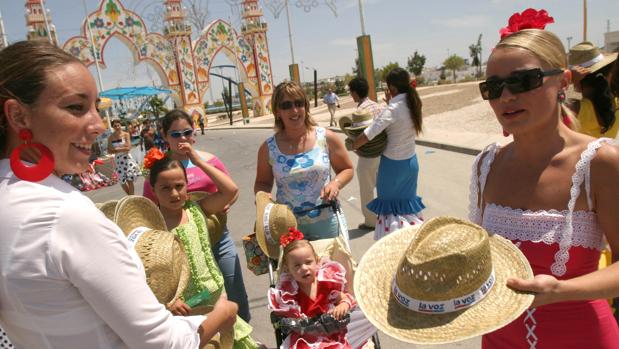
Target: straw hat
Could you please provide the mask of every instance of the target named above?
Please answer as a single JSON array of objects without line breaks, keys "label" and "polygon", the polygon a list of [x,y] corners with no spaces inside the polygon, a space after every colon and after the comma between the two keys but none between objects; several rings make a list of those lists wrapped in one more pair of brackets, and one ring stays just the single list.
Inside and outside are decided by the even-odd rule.
[{"label": "straw hat", "polygon": [[165,231],[168,229],[164,219],[157,206],[150,200],[144,197],[132,195],[130,196],[126,196],[117,203],[114,217],[114,221],[127,236],[133,229],[140,227],[147,227],[152,229]]},{"label": "straw hat", "polygon": [[532,304],[534,296],[512,290],[505,285],[507,277],[533,279],[533,273],[524,255],[509,241],[497,235],[488,236],[487,232],[478,225],[452,217],[438,217],[425,222],[420,228],[408,227],[394,232],[375,243],[364,255],[358,267],[354,282],[355,293],[360,307],[373,324],[387,334],[401,341],[422,344],[438,344],[454,342],[481,335],[502,327],[516,319]]},{"label": "straw hat", "polygon": [[590,42],[586,41],[578,44],[570,48],[568,59],[570,67],[575,66],[580,66],[584,68],[588,68],[592,73],[597,71],[611,63],[617,59],[617,53],[603,54],[597,46]]},{"label": "straw hat", "polygon": [[[224,233],[227,221],[227,214],[223,213],[218,213],[216,214],[204,214],[211,244],[214,244],[220,241]],[[212,193],[201,191],[188,192],[189,200],[193,201],[198,202],[208,197]]]},{"label": "straw hat", "polygon": [[95,205],[99,210],[103,212],[103,213],[108,219],[113,220],[114,220],[114,215],[118,200],[110,200],[103,203],[96,203]]},{"label": "straw hat", "polygon": [[359,109],[352,113],[352,118],[345,116],[341,118],[338,122],[340,128],[345,134],[349,135],[357,136],[366,128],[373,122],[373,115],[369,110],[365,109]]},{"label": "straw hat", "polygon": [[188,260],[181,242],[176,236],[166,230],[165,220],[153,202],[141,196],[126,196],[118,202],[114,216],[114,221],[123,231],[140,258],[144,267],[147,283],[155,295],[159,302],[169,307],[183,294],[189,282],[190,273]]},{"label": "straw hat", "polygon": [[[369,110],[365,109],[359,109],[352,113],[352,118],[348,117],[344,117],[340,118],[339,123],[340,129],[349,137],[354,139],[363,133],[363,130],[371,124],[373,120],[373,116]],[[387,133],[384,131],[355,151],[359,155],[363,157],[376,157],[381,155],[387,145]]]},{"label": "straw hat", "polygon": [[287,205],[275,203],[270,197],[269,193],[259,191],[256,195],[256,238],[259,245],[263,252],[270,258],[275,259],[279,257],[280,246],[279,241],[280,236],[288,232],[290,227],[297,228],[297,221],[292,211]]}]

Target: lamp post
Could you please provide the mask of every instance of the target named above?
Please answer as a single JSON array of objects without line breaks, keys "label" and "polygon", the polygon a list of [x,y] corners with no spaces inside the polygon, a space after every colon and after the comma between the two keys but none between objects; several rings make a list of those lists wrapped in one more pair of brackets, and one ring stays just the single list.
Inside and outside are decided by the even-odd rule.
[{"label": "lamp post", "polygon": [[362,35],[357,38],[358,57],[359,65],[359,75],[363,77],[367,80],[369,87],[368,95],[370,99],[377,101],[376,85],[374,73],[373,57],[370,36],[366,35],[364,13],[363,0],[359,0],[359,10]]},{"label": "lamp post", "polygon": [[[312,67],[311,68],[313,70],[314,82],[314,107],[317,107],[318,94],[317,93],[317,72],[316,68]],[[305,69],[309,70],[310,68],[311,67],[306,66]]]},{"label": "lamp post", "polygon": [[285,5],[284,3],[286,14],[288,27],[289,39],[291,55],[291,63],[289,66],[289,71],[292,82],[293,81],[300,83],[299,70],[299,66],[295,63],[294,54],[293,43],[292,30],[289,10],[288,5],[288,0],[285,0]]},{"label": "lamp post", "polygon": [[571,36],[569,36],[565,39],[567,39],[567,46],[568,52],[571,47],[571,40],[574,38]]}]

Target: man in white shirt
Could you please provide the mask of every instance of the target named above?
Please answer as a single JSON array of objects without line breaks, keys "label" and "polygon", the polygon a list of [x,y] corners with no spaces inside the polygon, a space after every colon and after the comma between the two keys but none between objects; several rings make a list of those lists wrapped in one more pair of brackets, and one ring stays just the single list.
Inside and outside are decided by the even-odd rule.
[{"label": "man in white shirt", "polygon": [[[356,171],[360,189],[360,195],[362,212],[365,220],[357,227],[360,229],[369,230],[373,230],[376,224],[376,215],[367,208],[367,204],[374,199],[375,195],[376,180],[380,157],[374,157],[374,158],[359,156]],[[369,111],[372,115],[374,119],[382,112],[383,108],[377,103],[368,98],[369,85],[366,79],[360,77],[356,77],[349,82],[348,86],[351,96],[356,103],[359,110],[364,109]]]},{"label": "man in white shirt", "polygon": [[335,125],[335,121],[334,116],[335,118],[336,107],[339,107],[339,97],[334,93],[332,89],[329,89],[327,94],[324,96],[323,101],[326,105],[327,103],[328,110],[331,116],[330,121],[330,126],[334,126]]}]

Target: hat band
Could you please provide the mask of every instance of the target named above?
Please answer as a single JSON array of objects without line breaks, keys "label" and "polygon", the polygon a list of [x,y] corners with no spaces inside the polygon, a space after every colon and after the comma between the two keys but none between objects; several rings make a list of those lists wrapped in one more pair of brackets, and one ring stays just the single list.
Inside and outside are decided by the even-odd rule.
[{"label": "hat band", "polygon": [[129,235],[127,235],[127,240],[128,240],[131,247],[134,248],[141,235],[142,235],[146,232],[152,230],[151,228],[143,227],[138,227],[133,229]]},{"label": "hat band", "polygon": [[270,224],[269,226],[270,219],[270,215],[271,211],[274,206],[273,202],[266,205],[263,216],[263,227],[265,235],[266,240],[271,244],[275,244],[276,245],[278,244],[273,238],[270,231]]},{"label": "hat band", "polygon": [[359,127],[368,125],[372,123],[374,121],[372,120],[363,120],[365,121],[357,122],[353,122],[350,127]]},{"label": "hat band", "polygon": [[416,312],[428,314],[433,314],[450,313],[471,307],[481,301],[489,292],[492,288],[495,282],[494,270],[492,270],[488,279],[475,291],[464,296],[443,301],[426,301],[413,298],[403,293],[397,285],[395,277],[394,279],[392,289],[392,293],[399,304],[407,308]]},{"label": "hat band", "polygon": [[604,57],[604,55],[600,53],[599,55],[588,61],[581,63],[573,65],[570,65],[569,68],[573,68],[575,66],[579,66],[585,68],[586,68],[590,67],[599,62],[603,61]]}]

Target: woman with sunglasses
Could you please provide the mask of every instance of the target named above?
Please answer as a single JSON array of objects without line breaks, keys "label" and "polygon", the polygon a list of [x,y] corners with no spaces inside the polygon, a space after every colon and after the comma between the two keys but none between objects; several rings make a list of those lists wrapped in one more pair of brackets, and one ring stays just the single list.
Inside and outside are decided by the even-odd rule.
[{"label": "woman with sunglasses", "polygon": [[417,195],[417,186],[419,166],[415,150],[415,140],[422,128],[422,103],[416,90],[410,84],[410,77],[408,72],[401,68],[395,68],[387,74],[386,79],[389,102],[388,106],[352,143],[352,148],[356,150],[385,130],[388,136],[387,145],[380,159],[377,180],[377,198],[371,201],[366,207],[378,215],[374,235],[375,241],[394,231],[407,226],[423,223],[421,212],[425,207],[421,199]]},{"label": "woman with sunglasses", "polygon": [[131,149],[131,142],[129,133],[123,130],[121,122],[119,119],[114,119],[111,124],[114,131],[111,134],[108,139],[108,153],[115,155],[114,159],[115,163],[115,170],[121,184],[122,189],[128,195],[134,195],[134,181],[140,174],[139,166],[130,153]]},{"label": "woman with sunglasses", "polygon": [[[489,145],[474,162],[471,187],[470,218],[491,233],[505,237],[517,245],[530,262],[535,276],[533,280],[507,279],[507,285],[514,289],[536,294],[532,307],[510,324],[483,337],[482,348],[619,348],[619,330],[605,299],[619,294],[619,265],[613,264],[605,269],[597,270],[600,253],[606,237],[613,250],[619,249],[619,186],[613,185],[619,177],[619,150],[606,139],[596,139],[571,130],[562,120],[562,100],[571,78],[563,45],[557,36],[545,30],[540,29],[515,30],[502,38],[490,55],[487,67],[487,80],[480,84],[481,96],[488,101],[505,132],[513,135],[514,141],[505,146]],[[539,11],[542,18],[546,11]]]},{"label": "woman with sunglasses", "polygon": [[[335,133],[318,126],[309,114],[309,102],[303,89],[296,82],[282,82],[276,87],[272,99],[272,109],[275,121],[275,134],[260,146],[257,158],[257,173],[254,188],[255,192],[262,191],[270,193],[275,182],[277,187],[276,202],[289,205],[297,219],[299,230],[303,231],[307,240],[316,240],[336,237],[339,233],[337,216],[326,204],[323,209],[315,207],[337,199],[340,191],[353,177],[353,167],[342,142]],[[336,176],[331,176],[331,167],[334,171]]]},{"label": "woman with sunglasses", "polygon": [[[0,51],[0,197],[0,320],[0,324],[11,339],[15,348],[115,349],[128,348],[202,348],[217,332],[231,328],[236,320],[236,304],[221,298],[209,316],[175,317],[159,303],[146,283],[144,272],[136,262],[138,258],[120,228],[104,216],[90,199],[61,179],[62,174],[83,173],[89,165],[90,146],[105,129],[95,108],[98,87],[88,69],[79,59],[44,41],[33,40],[14,43]],[[1,341],[0,346],[12,347],[6,342]]]},{"label": "woman with sunglasses", "polygon": [[[206,166],[212,166],[230,176],[222,161],[213,154],[196,150],[193,146],[195,142],[193,121],[187,113],[181,110],[172,110],[161,119],[162,135],[170,147],[166,155],[172,159],[180,161],[186,170],[187,180],[187,192],[199,191],[212,193],[217,191],[217,186],[201,167]],[[248,300],[242,274],[240,261],[231,235],[226,225],[223,235],[219,241],[211,241],[212,250],[219,267],[224,277],[224,284],[228,299],[235,302],[239,305],[238,314],[243,320],[249,322],[250,316]],[[143,190],[143,195],[157,203],[155,194],[148,180],[145,180]],[[200,164],[193,163],[189,156],[193,151],[202,160]],[[227,212],[232,204],[237,200],[238,194],[223,211]]]}]

